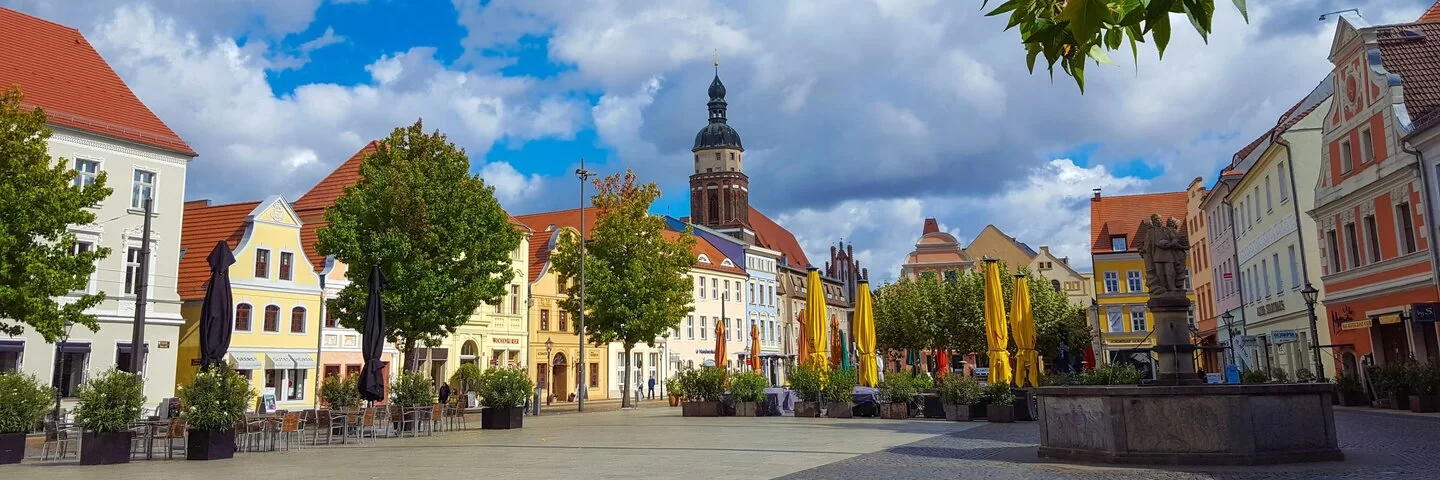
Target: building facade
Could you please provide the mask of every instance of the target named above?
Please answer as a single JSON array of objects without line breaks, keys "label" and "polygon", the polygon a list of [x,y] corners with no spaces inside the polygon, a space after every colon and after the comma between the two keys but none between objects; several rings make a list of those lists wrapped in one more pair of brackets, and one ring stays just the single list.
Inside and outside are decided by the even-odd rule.
[{"label": "building facade", "polygon": [[1052,253],[1048,246],[1041,246],[1037,254],[1027,267],[1032,272],[1048,280],[1052,288],[1065,294],[1072,305],[1089,308],[1094,297],[1094,286],[1090,281],[1090,276],[1076,271],[1070,266],[1068,257],[1058,257]]},{"label": "building facade", "polygon": [[[1160,193],[1106,197],[1097,189],[1091,201],[1092,264],[1094,269],[1098,322],[1102,330],[1098,336],[1102,349],[1097,355],[1105,358],[1099,362],[1113,364],[1123,362],[1135,364],[1149,379],[1154,371],[1151,349],[1155,342],[1153,334],[1154,316],[1144,307],[1149,298],[1144,265],[1139,248],[1145,241],[1143,224],[1154,213],[1165,219],[1175,218],[1184,232],[1187,197],[1185,192]],[[1193,303],[1193,289],[1186,293]]]},{"label": "building facade", "polygon": [[1429,356],[1425,327],[1414,322],[1415,305],[1436,303],[1429,221],[1423,206],[1421,173],[1415,156],[1402,150],[1398,140],[1411,126],[1409,106],[1424,111],[1402,74],[1436,61],[1436,55],[1412,52],[1435,41],[1402,26],[1373,27],[1355,14],[1341,14],[1331,48],[1335,97],[1324,116],[1321,172],[1315,187],[1315,207],[1310,213],[1316,222],[1320,244],[1326,307],[1340,375],[1355,375],[1362,365],[1391,363]]},{"label": "building facade", "polygon": [[1223,367],[1217,335],[1217,321],[1214,311],[1214,294],[1213,275],[1209,263],[1209,244],[1208,230],[1205,226],[1209,219],[1203,204],[1209,192],[1204,185],[1203,178],[1196,177],[1187,188],[1187,234],[1190,243],[1189,268],[1196,295],[1196,335],[1201,348],[1197,365],[1206,372],[1219,373]]},{"label": "building facade", "polygon": [[[1413,81],[1405,85],[1407,111],[1413,120],[1408,133],[1404,136],[1402,150],[1415,151],[1424,162],[1422,180],[1426,183],[1423,215],[1432,219],[1440,210],[1437,200],[1440,196],[1440,101],[1434,100],[1440,97],[1434,82],[1435,76],[1431,72],[1426,83]],[[1424,32],[1424,37],[1409,39],[1406,49],[1427,54],[1413,58],[1418,61],[1428,60],[1433,62],[1440,53],[1440,2],[1436,2],[1412,29]],[[1417,346],[1424,345],[1425,354],[1416,356],[1440,363],[1440,352],[1437,328],[1433,317],[1425,312],[1437,311],[1434,305],[1421,305],[1421,315],[1411,315],[1418,334]],[[1440,251],[1431,248],[1432,265],[1440,265]],[[1426,238],[1433,238],[1438,231],[1433,222],[1429,222]],[[1424,70],[1411,70],[1410,79],[1436,69]]]},{"label": "building facade", "polygon": [[983,228],[965,249],[966,255],[973,259],[994,258],[1004,262],[1009,273],[1015,273],[1029,265],[1038,253],[1029,246],[1004,233],[991,223]]},{"label": "building facade", "polygon": [[[581,216],[580,209],[517,216],[517,220],[533,232],[530,243],[528,275],[531,298],[529,340],[530,358],[525,362],[529,374],[541,391],[547,403],[576,401],[576,395],[585,395],[587,399],[605,399],[611,390],[609,382],[611,355],[610,348],[587,341],[583,358],[580,353],[580,338],[576,322],[559,304],[567,296],[550,259],[558,247],[562,235],[578,235]],[[598,215],[596,209],[587,209],[584,213],[587,239],[593,229]]]},{"label": "building facade", "polygon": [[[748,277],[746,295],[746,317],[749,324],[759,328],[760,335],[761,373],[771,385],[781,385],[783,380],[779,371],[784,359],[782,342],[783,338],[776,291],[778,286],[777,273],[780,252],[757,246],[745,246],[745,269]],[[748,327],[746,333],[746,352],[752,351]]]},{"label": "building facade", "polygon": [[953,278],[964,272],[975,270],[975,262],[952,234],[940,230],[937,219],[927,218],[922,229],[922,235],[915,245],[914,250],[907,255],[901,269],[900,278],[918,279],[925,272],[935,273],[939,278]]},{"label": "building facade", "polygon": [[314,386],[317,373],[320,317],[323,294],[318,273],[305,253],[301,238],[302,222],[283,197],[272,196],[263,201],[213,206],[206,200],[186,202],[181,243],[187,254],[181,261],[178,291],[184,303],[182,309],[185,322],[178,340],[176,378],[178,385],[188,385],[199,370],[201,309],[210,272],[207,258],[222,240],[236,261],[228,268],[234,312],[233,332],[227,360],[237,371],[248,378],[263,410],[313,408],[317,397]]},{"label": "building facade", "polygon": [[[180,297],[176,294],[186,171],[196,152],[141,102],[78,30],[0,7],[0,66],[0,88],[20,87],[25,107],[44,108],[52,134],[47,143],[48,153],[78,172],[76,184],[92,182],[103,172],[113,193],[91,209],[96,223],[70,226],[79,250],[110,248],[109,257],[99,260],[83,293],[106,293],[106,299],[85,312],[96,317],[100,328],[93,332],[83,327],[70,328],[63,342],[52,343],[27,328],[20,336],[0,339],[0,371],[21,371],[52,382],[69,406],[82,381],[111,368],[129,369],[130,358],[138,350],[142,356],[146,398],[156,402],[174,394],[176,361],[182,318]],[[137,292],[143,283],[148,300],[143,307],[145,345],[137,349],[131,344]],[[141,257],[145,200],[152,201],[150,256]],[[62,305],[79,296],[79,292],[58,300]],[[143,282],[139,275],[142,262],[148,266]]]}]

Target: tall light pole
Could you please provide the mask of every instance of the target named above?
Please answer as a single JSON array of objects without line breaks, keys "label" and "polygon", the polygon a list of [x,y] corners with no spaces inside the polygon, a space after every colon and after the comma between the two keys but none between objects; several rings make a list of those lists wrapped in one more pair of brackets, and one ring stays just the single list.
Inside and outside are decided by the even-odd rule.
[{"label": "tall light pole", "polygon": [[53,415],[54,428],[58,431],[60,427],[61,413],[61,402],[62,398],[61,379],[62,358],[64,354],[67,341],[73,327],[73,323],[67,321],[64,331],[58,342],[55,355],[53,378],[53,385],[55,388],[55,405]]},{"label": "tall light pole", "polygon": [[1097,300],[1092,298],[1091,307],[1094,312],[1094,316],[1096,321],[1097,335],[1097,341],[1100,347],[1100,351],[1096,363],[1099,365],[1092,365],[1091,368],[1095,368],[1101,365],[1105,365],[1108,361],[1108,353],[1106,349],[1103,336],[1104,326],[1100,318],[1100,306]]},{"label": "tall light pole", "polygon": [[1236,337],[1233,324],[1234,316],[1228,310],[1220,316],[1227,329],[1227,347],[1230,352],[1230,364],[1235,365],[1238,363],[1237,358],[1237,353],[1234,347],[1235,342],[1238,340]]},{"label": "tall light pole", "polygon": [[1318,290],[1311,284],[1307,281],[1301,292],[1306,303],[1310,323],[1312,359],[1314,363],[1315,372],[1315,381],[1321,383],[1327,382],[1321,360],[1320,350],[1321,346],[1317,335],[1318,329],[1318,322],[1315,308],[1318,298]]},{"label": "tall light pole", "polygon": [[135,374],[138,381],[143,382],[141,375],[145,362],[145,353],[144,334],[146,315],[147,292],[149,287],[148,277],[149,273],[149,263],[151,252],[151,222],[153,211],[153,199],[147,194],[143,201],[143,227],[137,272],[135,298],[135,313],[132,326],[131,355],[128,367],[130,373]]},{"label": "tall light pole", "polygon": [[585,399],[588,393],[586,389],[586,365],[585,346],[587,339],[585,332],[585,321],[586,317],[585,302],[586,278],[585,280],[586,264],[585,185],[595,173],[585,169],[584,160],[582,156],[579,167],[575,172],[580,182],[580,231],[579,235],[580,255],[580,262],[579,327],[577,332],[579,336],[579,354],[577,382],[577,411],[583,412]]}]

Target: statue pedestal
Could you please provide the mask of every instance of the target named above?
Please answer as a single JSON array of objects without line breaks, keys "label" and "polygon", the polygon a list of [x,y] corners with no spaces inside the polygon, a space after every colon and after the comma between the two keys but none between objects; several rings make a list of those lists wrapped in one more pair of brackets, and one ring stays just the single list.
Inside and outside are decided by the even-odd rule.
[{"label": "statue pedestal", "polygon": [[1196,371],[1193,353],[1197,348],[1191,343],[1189,325],[1189,315],[1191,303],[1183,293],[1154,296],[1146,304],[1154,319],[1154,333],[1156,344],[1153,349],[1158,355],[1155,380],[1146,383],[1151,385],[1172,386],[1197,385],[1204,384],[1203,380]]}]

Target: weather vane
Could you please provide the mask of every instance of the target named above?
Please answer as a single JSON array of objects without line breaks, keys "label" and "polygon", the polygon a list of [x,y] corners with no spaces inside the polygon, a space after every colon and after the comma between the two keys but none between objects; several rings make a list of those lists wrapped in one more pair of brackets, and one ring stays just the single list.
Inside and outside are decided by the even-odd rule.
[{"label": "weather vane", "polygon": [[718,54],[718,49],[717,47],[714,51],[714,60],[713,64],[715,68],[717,76],[718,74],[719,59]]}]

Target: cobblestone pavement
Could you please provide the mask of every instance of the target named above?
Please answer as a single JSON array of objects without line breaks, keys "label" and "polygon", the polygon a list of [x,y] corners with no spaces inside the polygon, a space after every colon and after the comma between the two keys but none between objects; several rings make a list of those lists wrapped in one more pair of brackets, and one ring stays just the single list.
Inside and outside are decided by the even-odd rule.
[{"label": "cobblestone pavement", "polygon": [[1037,458],[1038,427],[1035,423],[991,424],[938,436],[833,463],[782,477],[786,479],[813,479],[880,478],[888,479],[984,478],[988,480],[1025,479],[1221,479],[1252,480],[1321,479],[1440,479],[1440,420],[1358,411],[1336,411],[1338,441],[1347,458],[1344,462],[1259,467],[1143,468],[1063,464]]}]

